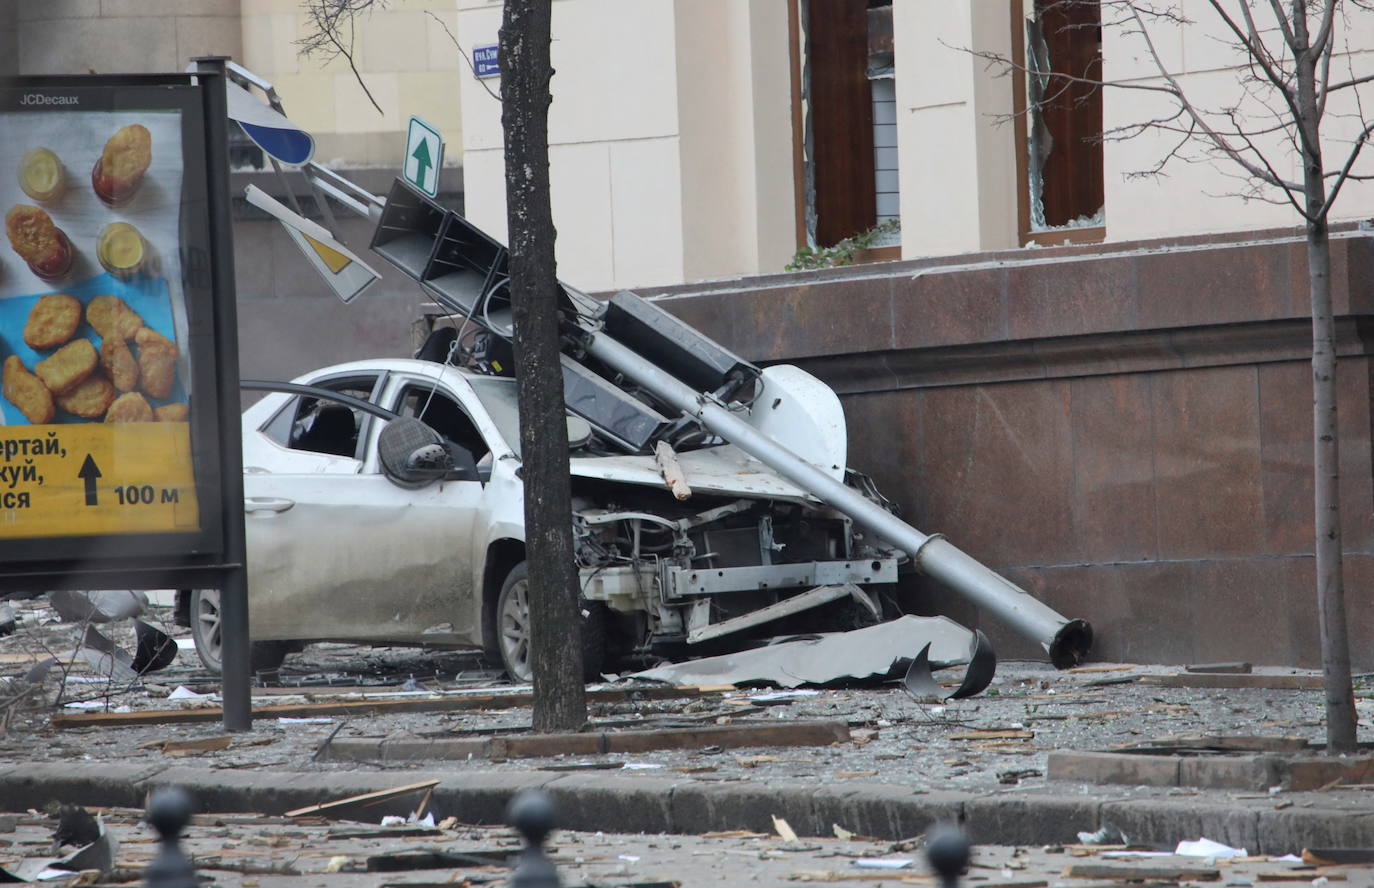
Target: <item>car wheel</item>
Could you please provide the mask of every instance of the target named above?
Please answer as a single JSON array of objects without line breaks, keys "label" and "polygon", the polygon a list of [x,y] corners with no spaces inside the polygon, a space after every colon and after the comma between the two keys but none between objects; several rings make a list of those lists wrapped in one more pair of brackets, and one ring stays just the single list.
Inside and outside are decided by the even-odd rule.
[{"label": "car wheel", "polygon": [[[190,599],[189,614],[192,634],[198,655],[203,665],[210,671],[217,674],[222,673],[222,637],[221,594],[219,590],[209,589],[192,590]],[[255,673],[274,672],[279,668],[290,648],[289,641],[250,642],[250,670]]]},{"label": "car wheel", "polygon": [[[498,647],[502,664],[511,680],[528,684],[533,678],[530,644],[530,611],[528,570],[527,563],[521,562],[512,569],[505,581],[498,599],[496,614]],[[607,645],[607,628],[606,611],[604,603],[581,601],[581,607],[585,615],[582,624],[583,679],[590,681],[599,678],[606,655]]]}]

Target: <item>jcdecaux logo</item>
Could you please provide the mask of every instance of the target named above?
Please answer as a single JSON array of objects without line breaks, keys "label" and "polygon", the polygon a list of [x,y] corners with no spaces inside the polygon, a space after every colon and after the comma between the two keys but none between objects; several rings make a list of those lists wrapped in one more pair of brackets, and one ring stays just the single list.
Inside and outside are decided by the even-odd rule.
[{"label": "jcdecaux logo", "polygon": [[19,105],[79,105],[79,98],[75,96],[61,96],[30,93],[24,95],[20,100]]}]

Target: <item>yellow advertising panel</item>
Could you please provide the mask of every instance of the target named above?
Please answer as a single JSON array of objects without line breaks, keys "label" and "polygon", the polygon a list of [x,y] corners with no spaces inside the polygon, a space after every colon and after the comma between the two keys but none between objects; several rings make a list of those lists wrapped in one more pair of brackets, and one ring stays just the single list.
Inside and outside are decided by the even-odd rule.
[{"label": "yellow advertising panel", "polygon": [[12,427],[0,429],[0,539],[76,535],[189,531],[199,527],[199,508],[192,471],[188,423],[147,423]]}]

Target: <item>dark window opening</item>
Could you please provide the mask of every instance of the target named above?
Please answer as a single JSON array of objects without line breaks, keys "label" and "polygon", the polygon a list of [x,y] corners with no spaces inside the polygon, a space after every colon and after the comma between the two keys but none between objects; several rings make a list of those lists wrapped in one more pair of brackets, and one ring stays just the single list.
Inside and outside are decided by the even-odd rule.
[{"label": "dark window opening", "polygon": [[[265,435],[283,446],[298,450],[357,458],[361,432],[368,418],[360,411],[334,401],[302,395],[291,398],[281,410],[261,428]],[[377,381],[375,375],[327,380],[319,383],[319,387],[363,400],[370,400]]]},{"label": "dark window opening", "polygon": [[807,138],[808,186],[808,226],[817,245],[825,248],[874,226],[876,218],[872,89],[867,75],[869,56],[869,0],[813,0],[805,5],[806,70],[803,78],[808,102]]}]

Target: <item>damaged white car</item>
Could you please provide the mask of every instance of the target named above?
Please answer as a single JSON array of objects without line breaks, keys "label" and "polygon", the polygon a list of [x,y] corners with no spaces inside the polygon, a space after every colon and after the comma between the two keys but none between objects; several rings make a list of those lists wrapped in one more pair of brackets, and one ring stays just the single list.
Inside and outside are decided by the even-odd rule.
[{"label": "damaged white car", "polygon": [[[515,380],[474,373],[441,361],[389,359],[356,362],[318,370],[263,398],[243,413],[243,451],[253,668],[272,670],[290,650],[315,640],[481,649],[518,681],[530,680],[529,615]],[[764,635],[853,628],[877,622],[884,613],[883,588],[895,582],[902,553],[863,534],[854,523],[739,449],[692,426],[653,455],[633,455],[569,412],[574,533],[581,584],[585,668],[590,678],[624,657],[661,652],[708,653]],[[794,367],[762,371],[797,391],[814,382],[815,410],[840,418],[800,445],[875,502],[883,502],[866,478],[844,469],[844,417],[832,392]],[[184,605],[201,659],[211,670],[220,668],[220,602],[215,591],[187,591]]]}]

